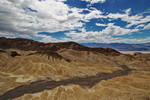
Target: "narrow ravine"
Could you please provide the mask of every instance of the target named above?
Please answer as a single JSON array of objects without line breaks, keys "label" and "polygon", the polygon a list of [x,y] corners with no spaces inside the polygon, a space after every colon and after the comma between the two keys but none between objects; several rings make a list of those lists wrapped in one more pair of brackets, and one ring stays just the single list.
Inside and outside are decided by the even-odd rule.
[{"label": "narrow ravine", "polygon": [[29,85],[24,85],[20,86],[8,91],[2,95],[0,96],[0,100],[7,100],[16,98],[28,93],[35,93],[40,92],[46,90],[50,90],[62,85],[67,86],[65,85],[72,84],[77,84],[77,85],[90,87],[94,86],[94,85],[102,80],[105,80],[110,79],[116,77],[127,75],[129,71],[133,70],[124,65],[120,65],[120,67],[123,69],[121,70],[117,70],[111,73],[99,73],[95,76],[81,77],[76,77],[65,80],[59,81],[43,81],[45,80],[30,83]]}]

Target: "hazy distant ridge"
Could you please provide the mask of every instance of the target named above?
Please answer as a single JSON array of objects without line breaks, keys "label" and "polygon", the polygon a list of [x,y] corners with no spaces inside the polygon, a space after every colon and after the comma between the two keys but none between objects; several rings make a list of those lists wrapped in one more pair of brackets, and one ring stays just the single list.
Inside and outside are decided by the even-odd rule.
[{"label": "hazy distant ridge", "polygon": [[98,48],[97,47],[107,48],[111,48],[121,51],[150,51],[150,43],[145,43],[137,44],[133,44],[119,43],[80,43],[83,45],[89,47],[96,48],[94,47]]}]

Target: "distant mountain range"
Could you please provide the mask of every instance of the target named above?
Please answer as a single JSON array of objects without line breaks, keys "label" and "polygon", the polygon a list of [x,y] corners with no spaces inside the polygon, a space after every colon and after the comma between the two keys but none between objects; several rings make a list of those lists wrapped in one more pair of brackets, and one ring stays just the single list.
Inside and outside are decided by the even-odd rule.
[{"label": "distant mountain range", "polygon": [[83,45],[88,47],[97,48],[101,47],[102,48],[111,48],[115,49],[119,51],[150,51],[150,43],[145,43],[137,44],[133,44],[119,43],[80,43]]},{"label": "distant mountain range", "polygon": [[50,43],[44,43],[32,40],[20,38],[10,38],[0,37],[0,49],[16,49],[28,51],[32,51],[45,52],[56,52],[63,49],[70,49],[78,51],[86,51],[90,52],[101,53],[105,55],[120,55],[120,52],[117,51],[113,49],[109,48],[92,48],[84,46],[75,42],[66,42]]},{"label": "distant mountain range", "polygon": [[25,50],[47,51],[56,51],[62,49],[72,49],[76,50],[97,52],[102,53],[107,55],[110,54],[118,54],[117,50],[118,51],[150,51],[150,43],[134,44],[117,43],[86,43],[80,43],[80,44],[73,42],[68,42],[52,43],[44,43],[27,39],[19,38],[12,39],[10,38],[0,37],[0,48],[7,49],[11,48]]}]

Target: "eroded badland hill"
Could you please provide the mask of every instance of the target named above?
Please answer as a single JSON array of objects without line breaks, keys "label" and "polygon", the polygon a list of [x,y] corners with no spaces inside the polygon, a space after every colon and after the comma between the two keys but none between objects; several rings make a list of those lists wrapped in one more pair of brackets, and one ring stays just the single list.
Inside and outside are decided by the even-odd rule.
[{"label": "eroded badland hill", "polygon": [[11,99],[16,100],[149,100],[150,98],[150,54],[145,54],[137,53],[133,55],[123,54],[113,49],[109,48],[92,48],[86,47],[74,42],[54,43],[47,43],[47,44],[25,39],[16,39],[0,38],[0,100],[7,100]]}]

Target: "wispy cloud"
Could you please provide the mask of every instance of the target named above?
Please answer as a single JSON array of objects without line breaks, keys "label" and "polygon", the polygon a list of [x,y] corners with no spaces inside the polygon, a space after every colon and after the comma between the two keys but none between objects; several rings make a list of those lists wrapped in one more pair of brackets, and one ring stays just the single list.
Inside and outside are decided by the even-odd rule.
[{"label": "wispy cloud", "polygon": [[97,26],[108,26],[106,24],[96,23]]},{"label": "wispy cloud", "polygon": [[92,3],[90,4],[99,3],[103,3],[107,0],[81,0],[84,1]]}]

